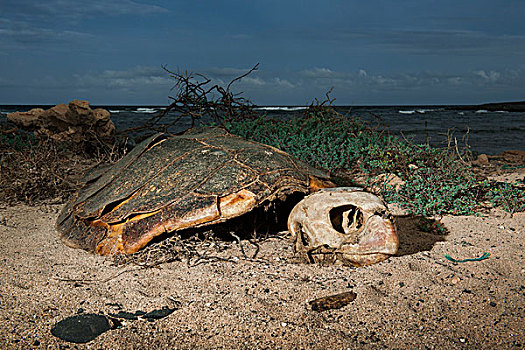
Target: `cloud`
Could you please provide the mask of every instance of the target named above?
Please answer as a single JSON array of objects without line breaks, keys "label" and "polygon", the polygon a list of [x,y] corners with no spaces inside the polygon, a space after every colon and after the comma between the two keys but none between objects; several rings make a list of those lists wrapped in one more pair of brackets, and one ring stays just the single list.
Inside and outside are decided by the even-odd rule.
[{"label": "cloud", "polygon": [[507,51],[512,48],[512,52],[525,54],[525,36],[515,35],[511,36],[507,35],[488,34],[483,32],[473,31],[449,30],[445,31],[395,31],[384,33],[383,40],[379,40],[377,45],[388,48],[422,54],[448,53],[467,54],[491,53],[497,55]]},{"label": "cloud", "polygon": [[173,80],[169,78],[168,74],[160,68],[150,67],[138,66],[127,70],[106,70],[100,73],[80,74],[76,74],[73,76],[77,86],[93,88],[106,87],[128,90],[134,90],[147,89],[151,87],[161,87],[165,88],[174,84]]},{"label": "cloud", "polygon": [[[525,91],[525,71],[524,67],[500,71],[481,69],[461,72],[455,74],[439,71],[377,73],[372,70],[362,68],[353,72],[338,71],[328,67],[316,67],[294,72],[280,73],[276,75],[261,74],[260,78],[265,82],[265,90],[256,89],[248,87],[243,90],[246,96],[261,104],[267,103],[271,104],[282,103],[303,104],[323,95],[333,87],[331,97],[337,97],[337,104],[351,104],[358,100],[360,104],[373,103],[414,104],[437,103],[468,103],[473,102],[473,96],[488,96],[481,101],[488,101],[499,98],[500,95],[512,99],[515,94],[510,94],[514,91]],[[286,100],[295,102],[283,102]]]},{"label": "cloud", "polygon": [[315,67],[315,68],[303,70],[299,73],[303,76],[309,78],[332,78],[338,75],[328,68],[323,68]]},{"label": "cloud", "polygon": [[[435,71],[384,73],[379,74],[371,69],[362,68],[352,72],[339,71],[329,67],[319,67],[304,70],[280,72],[257,71],[232,84],[232,92],[237,93],[259,105],[270,104],[308,104],[316,98],[321,98],[333,87],[331,97],[337,97],[336,104],[397,104],[468,103],[487,102],[498,99],[520,99],[514,92],[525,91],[525,67],[504,70],[476,69],[455,74]],[[55,76],[49,74],[13,81],[5,79],[0,82],[0,92],[13,90],[46,92],[51,96],[67,96],[72,99],[81,96],[95,103],[120,104],[162,104],[170,94],[175,82],[161,67],[137,66],[129,69],[115,70],[107,70],[75,74],[68,76]],[[218,84],[225,87],[231,79],[225,79],[219,73],[236,75],[241,71],[245,73],[244,69],[228,67],[215,67],[203,71],[212,79],[209,85]],[[213,77],[208,72],[214,72],[218,75]]]},{"label": "cloud", "polygon": [[454,74],[441,72],[423,71],[415,73],[401,73],[377,74],[361,69],[354,73],[350,72],[338,72],[327,68],[319,69],[300,71],[297,75],[298,78],[306,81],[305,84],[318,83],[322,82],[335,84],[339,83],[349,86],[363,85],[379,87],[416,87],[434,85],[440,85],[445,86],[450,83],[467,85],[472,84],[511,83],[525,77],[525,70],[519,69],[498,71],[490,70],[476,70],[464,72],[460,74]]},{"label": "cloud", "polygon": [[281,79],[277,77],[275,77],[274,80],[277,85],[284,88],[288,89],[292,89],[296,87],[296,85],[291,83],[291,82],[285,79]]},{"label": "cloud", "polygon": [[486,72],[485,70],[478,70],[480,71],[475,71],[474,74],[480,77],[484,80],[488,82],[494,82],[498,81],[501,77],[501,73],[493,71]]},{"label": "cloud", "polygon": [[259,86],[266,85],[266,82],[260,78],[258,77],[253,78],[251,77],[245,77],[241,79],[241,81],[243,86]]},{"label": "cloud", "polygon": [[143,4],[135,1],[127,0],[115,0],[111,1],[101,0],[93,0],[89,1],[77,0],[50,0],[44,1],[22,0],[3,0],[0,4],[0,12],[5,16],[16,16],[27,19],[34,18],[44,19],[48,22],[56,21],[58,19],[76,19],[85,17],[104,16],[139,15],[169,12],[165,8],[155,5]]},{"label": "cloud", "polygon": [[[84,40],[95,37],[83,31],[93,27],[89,25],[79,23],[83,20],[91,20],[95,17],[140,16],[168,12],[168,10],[155,5],[143,4],[129,0],[118,0],[114,1],[96,0],[91,1],[65,0],[31,1],[27,0],[1,0],[0,5],[0,43],[7,49],[11,49],[10,44],[21,44],[59,42],[68,41],[68,42]],[[18,48],[14,45],[13,49]]]},{"label": "cloud", "polygon": [[[472,102],[472,96],[480,96],[484,94],[496,98],[495,92],[504,95],[510,91],[525,90],[525,67],[504,70],[476,69],[455,73],[451,73],[444,71],[432,71],[377,73],[370,69],[361,68],[352,72],[339,71],[330,67],[314,67],[297,71],[275,72],[260,71],[256,72],[257,76],[246,77],[232,86],[233,91],[242,91],[245,97],[259,104],[307,104],[315,98],[322,96],[333,87],[332,97],[337,97],[337,104],[351,104],[355,101],[362,103],[383,103],[404,104],[445,103],[467,103]],[[223,70],[218,68],[217,72],[241,73],[230,68]],[[223,83],[214,79],[214,83]]]},{"label": "cloud", "polygon": [[25,43],[23,44],[32,43],[39,43],[68,41],[83,40],[93,37],[91,34],[76,31],[66,30],[57,30],[37,27],[29,26],[22,22],[10,21],[5,20],[0,22],[0,44],[7,44],[10,42]]},{"label": "cloud", "polygon": [[493,56],[511,53],[525,55],[525,35],[512,35],[471,30],[459,30],[455,29],[443,30],[422,30],[418,29],[398,30],[392,28],[388,30],[379,30],[375,29],[361,30],[342,28],[335,28],[330,38],[318,37],[315,33],[311,33],[313,38],[324,41],[328,40],[334,42],[334,45],[347,45],[351,44],[355,47],[379,50],[389,53],[396,52],[421,55],[450,54],[472,55],[487,54]]}]

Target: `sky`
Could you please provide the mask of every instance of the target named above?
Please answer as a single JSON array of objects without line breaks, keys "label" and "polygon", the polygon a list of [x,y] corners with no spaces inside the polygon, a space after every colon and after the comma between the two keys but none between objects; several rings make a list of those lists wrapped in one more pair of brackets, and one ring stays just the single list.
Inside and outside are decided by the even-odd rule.
[{"label": "sky", "polygon": [[224,86],[259,63],[259,69],[232,85],[232,90],[258,105],[308,105],[316,99],[323,100],[329,89],[336,105],[396,105],[475,104],[490,102],[525,100],[525,1],[521,0],[283,0],[182,1],[176,0],[145,1],[135,0],[0,0],[0,104],[55,104],[83,98],[93,105],[168,105],[175,81],[161,67],[174,71],[199,73]]}]

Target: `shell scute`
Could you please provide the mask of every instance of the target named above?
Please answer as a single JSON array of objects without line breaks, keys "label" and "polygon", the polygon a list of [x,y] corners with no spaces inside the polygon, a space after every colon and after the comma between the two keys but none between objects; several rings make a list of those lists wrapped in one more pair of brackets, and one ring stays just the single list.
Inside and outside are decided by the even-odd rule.
[{"label": "shell scute", "polygon": [[[84,201],[81,216],[96,216],[100,215],[104,208],[112,203],[125,200],[131,196],[137,191],[142,188],[148,183],[162,175],[164,169],[170,166],[170,164],[179,162],[180,159],[195,151],[195,149],[201,147],[201,144],[193,140],[175,139],[166,139],[155,144],[146,150],[137,158],[126,166],[125,171],[114,178],[96,193],[92,195]],[[119,169],[112,168],[107,171],[111,173]],[[83,199],[79,197],[79,202]]]}]

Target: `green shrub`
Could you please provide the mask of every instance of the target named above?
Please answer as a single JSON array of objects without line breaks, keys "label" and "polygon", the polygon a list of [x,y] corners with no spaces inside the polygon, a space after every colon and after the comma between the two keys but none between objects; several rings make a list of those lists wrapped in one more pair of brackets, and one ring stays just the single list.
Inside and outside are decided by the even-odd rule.
[{"label": "green shrub", "polygon": [[489,201],[495,206],[500,206],[506,211],[510,213],[525,211],[525,188],[516,186],[512,184],[508,183],[494,183],[488,190],[486,196]]},{"label": "green shrub", "polygon": [[240,136],[276,147],[314,166],[334,172],[338,170],[364,174],[369,185],[377,174],[396,174],[404,183],[397,189],[386,182],[379,185],[379,192],[389,203],[397,203],[411,214],[429,216],[449,214],[460,215],[474,214],[483,201],[488,199],[495,205],[500,205],[506,210],[512,212],[525,210],[523,192],[509,184],[501,185],[478,180],[470,167],[455,150],[433,148],[428,145],[415,145],[403,139],[372,128],[358,118],[342,116],[329,107],[319,108],[312,108],[303,115],[287,120],[274,120],[263,117],[251,119],[227,121],[224,126],[231,132]]}]

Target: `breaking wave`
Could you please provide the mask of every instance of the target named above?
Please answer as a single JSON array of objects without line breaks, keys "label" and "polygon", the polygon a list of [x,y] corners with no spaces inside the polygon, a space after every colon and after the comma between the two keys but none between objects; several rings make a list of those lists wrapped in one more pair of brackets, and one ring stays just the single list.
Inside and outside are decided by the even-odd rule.
[{"label": "breaking wave", "polygon": [[138,113],[156,113],[157,111],[157,109],[153,108],[136,108],[138,109],[133,112]]},{"label": "breaking wave", "polygon": [[445,110],[441,108],[439,109],[426,109],[408,110],[399,110],[398,113],[403,114],[416,114],[414,113],[420,114],[424,114],[428,112],[433,112]]},{"label": "breaking wave", "polygon": [[258,107],[254,108],[257,110],[274,111],[293,111],[304,110],[308,108],[309,107],[304,106],[286,107],[271,106],[268,106],[264,107]]}]

